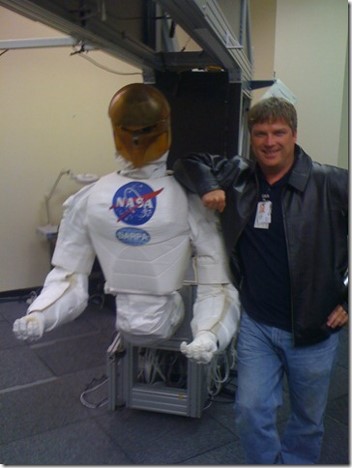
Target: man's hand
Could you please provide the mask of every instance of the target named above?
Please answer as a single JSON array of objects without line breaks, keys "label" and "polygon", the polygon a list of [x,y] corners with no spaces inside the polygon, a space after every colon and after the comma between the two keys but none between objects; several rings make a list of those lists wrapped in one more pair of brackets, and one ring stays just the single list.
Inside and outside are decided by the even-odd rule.
[{"label": "man's hand", "polygon": [[226,198],[225,193],[222,189],[219,189],[211,191],[203,195],[201,199],[204,206],[208,208],[216,210],[220,212],[222,212],[224,209],[226,205]]},{"label": "man's hand", "polygon": [[328,317],[327,324],[327,326],[334,329],[338,327],[342,327],[348,323],[348,314],[341,305],[338,305]]}]

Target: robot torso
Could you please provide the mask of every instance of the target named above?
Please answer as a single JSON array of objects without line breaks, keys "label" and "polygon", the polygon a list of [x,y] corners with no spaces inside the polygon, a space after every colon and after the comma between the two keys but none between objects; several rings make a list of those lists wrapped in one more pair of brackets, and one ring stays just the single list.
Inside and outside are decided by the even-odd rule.
[{"label": "robot torso", "polygon": [[135,180],[115,173],[103,177],[97,182],[89,193],[86,216],[87,228],[106,280],[106,292],[145,293],[163,295],[180,288],[182,284],[191,253],[190,235],[188,221],[188,204],[187,197],[183,190],[172,176],[168,176],[152,179]]}]

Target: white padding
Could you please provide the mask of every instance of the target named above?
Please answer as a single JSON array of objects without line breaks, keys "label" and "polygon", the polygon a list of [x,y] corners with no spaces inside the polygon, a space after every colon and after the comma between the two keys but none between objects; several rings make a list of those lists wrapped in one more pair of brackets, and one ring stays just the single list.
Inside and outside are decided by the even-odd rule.
[{"label": "white padding", "polygon": [[183,319],[184,315],[184,306],[182,298],[178,292],[165,296],[155,296],[140,294],[133,295],[129,294],[118,294],[116,297],[116,306],[117,310],[116,321],[116,327],[130,343],[141,346],[153,344],[169,338],[173,335]]}]

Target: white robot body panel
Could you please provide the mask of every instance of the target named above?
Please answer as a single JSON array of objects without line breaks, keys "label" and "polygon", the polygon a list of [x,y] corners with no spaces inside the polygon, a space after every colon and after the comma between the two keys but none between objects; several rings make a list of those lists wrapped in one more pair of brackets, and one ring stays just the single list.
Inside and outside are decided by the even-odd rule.
[{"label": "white robot body panel", "polygon": [[99,259],[106,281],[105,291],[111,293],[146,293],[158,295],[168,294],[180,288],[182,284],[191,253],[190,232],[188,221],[188,202],[184,191],[173,178],[168,176],[155,179],[141,180],[133,180],[114,173],[100,179],[91,190],[87,202],[87,227],[95,251]]},{"label": "white robot body panel", "polygon": [[72,272],[89,275],[91,271],[94,261],[96,255],[88,232],[86,220],[87,215],[86,208],[88,198],[95,184],[83,188],[78,192],[67,199],[63,205],[64,209],[63,217],[60,224],[58,237],[52,259],[53,266],[61,268],[72,273]]},{"label": "white robot body panel", "polygon": [[[116,294],[116,324],[127,340],[140,346],[170,338],[183,317],[183,308],[176,290],[181,287],[189,264],[193,247],[196,254],[194,269],[196,283],[204,285],[198,292],[191,326],[195,340],[187,346],[184,342],[182,351],[190,358],[202,362],[209,362],[215,351],[224,349],[237,329],[239,310],[236,296],[232,301],[224,300],[226,288],[222,286],[229,283],[226,258],[215,215],[204,208],[198,198],[186,194],[173,177],[167,176],[148,179],[135,179],[112,173],[74,195],[65,202],[65,209],[52,262],[55,267],[42,293],[30,307],[28,316],[18,321],[16,333],[23,339],[37,336],[71,320],[84,310],[87,298],[87,285],[81,288],[81,278],[86,282],[97,254],[106,280],[105,292]],[[37,331],[28,328],[32,323],[36,324]]]}]

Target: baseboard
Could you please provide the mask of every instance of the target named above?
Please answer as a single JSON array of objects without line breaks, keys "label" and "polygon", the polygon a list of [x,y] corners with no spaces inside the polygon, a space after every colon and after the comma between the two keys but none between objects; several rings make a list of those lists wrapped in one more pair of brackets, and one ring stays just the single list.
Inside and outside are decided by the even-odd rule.
[{"label": "baseboard", "polygon": [[5,302],[16,301],[20,302],[22,301],[26,301],[34,294],[38,295],[40,292],[42,288],[42,286],[35,286],[31,288],[17,289],[8,291],[4,291],[0,292],[0,302]]}]

